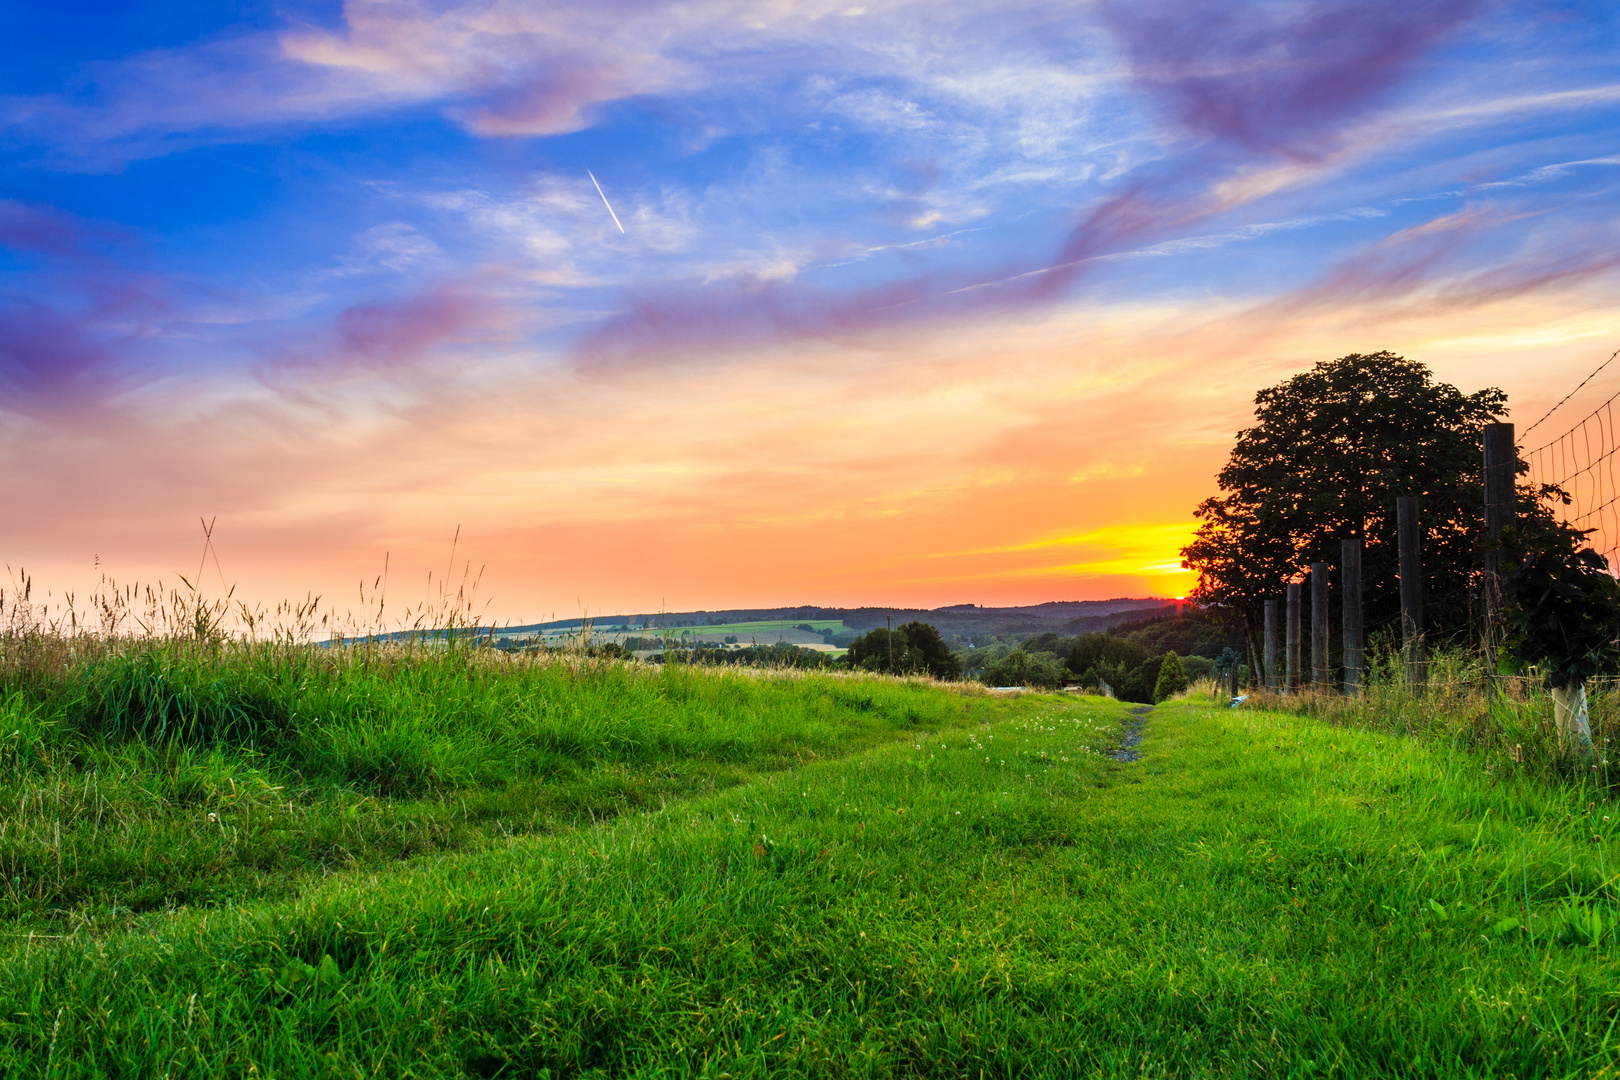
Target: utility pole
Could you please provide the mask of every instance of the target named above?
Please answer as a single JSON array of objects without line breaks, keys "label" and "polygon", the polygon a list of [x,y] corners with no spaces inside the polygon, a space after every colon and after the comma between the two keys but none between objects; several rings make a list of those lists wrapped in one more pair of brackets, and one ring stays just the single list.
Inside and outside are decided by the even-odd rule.
[{"label": "utility pole", "polygon": [[1422,529],[1419,497],[1404,496],[1397,499],[1397,524],[1400,596],[1401,601],[1403,640],[1407,678],[1414,685],[1423,683],[1426,679],[1426,662],[1424,640],[1423,594],[1421,562]]},{"label": "utility pole", "polygon": [[1313,687],[1318,690],[1327,690],[1330,681],[1329,634],[1329,580],[1326,562],[1313,562],[1310,567],[1312,602],[1311,624],[1312,628],[1312,647]]},{"label": "utility pole", "polygon": [[1362,541],[1358,539],[1342,539],[1341,544],[1341,584],[1342,634],[1344,658],[1344,691],[1347,696],[1354,697],[1360,693],[1364,682],[1364,630],[1362,604]]}]

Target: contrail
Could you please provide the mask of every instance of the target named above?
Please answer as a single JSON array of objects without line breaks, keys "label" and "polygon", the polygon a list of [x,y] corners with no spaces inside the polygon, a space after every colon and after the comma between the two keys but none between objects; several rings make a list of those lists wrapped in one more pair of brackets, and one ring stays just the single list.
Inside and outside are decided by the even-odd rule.
[{"label": "contrail", "polygon": [[597,190],[620,232],[624,235],[625,231],[616,214],[607,199],[598,182],[591,171],[587,168],[587,173],[590,177]]}]

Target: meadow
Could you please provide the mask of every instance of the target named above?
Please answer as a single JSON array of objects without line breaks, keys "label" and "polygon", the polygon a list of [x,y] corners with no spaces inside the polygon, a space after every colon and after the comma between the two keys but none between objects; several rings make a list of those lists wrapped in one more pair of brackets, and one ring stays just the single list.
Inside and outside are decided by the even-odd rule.
[{"label": "meadow", "polygon": [[1594,786],[1506,771],[1443,740],[1347,727],[1274,711],[1216,709],[1191,697],[1153,710],[1133,763],[1110,756],[1136,715],[1121,703],[1074,695],[996,695],[927,681],[494,656],[480,649],[374,651],[151,643],[5,667],[3,756],[5,919],[0,947],[1,1076],[1586,1076],[1620,1068],[1612,843],[1620,817]]}]

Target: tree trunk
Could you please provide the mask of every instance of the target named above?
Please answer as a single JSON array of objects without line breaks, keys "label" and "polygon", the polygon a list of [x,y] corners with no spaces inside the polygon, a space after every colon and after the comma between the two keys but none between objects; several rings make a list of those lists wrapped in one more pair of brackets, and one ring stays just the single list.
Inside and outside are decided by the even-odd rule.
[{"label": "tree trunk", "polygon": [[1568,687],[1552,689],[1556,724],[1562,749],[1566,752],[1588,758],[1592,753],[1592,744],[1586,694],[1584,684]]}]

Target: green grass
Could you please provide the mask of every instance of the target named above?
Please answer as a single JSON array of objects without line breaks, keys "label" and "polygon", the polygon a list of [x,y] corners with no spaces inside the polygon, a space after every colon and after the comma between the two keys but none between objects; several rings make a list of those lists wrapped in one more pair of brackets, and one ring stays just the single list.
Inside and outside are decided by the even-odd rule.
[{"label": "green grass", "polygon": [[[1110,760],[1126,707],[1076,696],[962,697],[924,684],[686,672],[664,692],[673,704],[758,695],[746,730],[770,745],[821,697],[870,694],[870,711],[826,707],[816,756],[777,753],[743,782],[612,817],[307,880],[291,894],[59,929],[55,939],[12,937],[0,951],[0,1076],[240,1076],[1585,1076],[1620,1066],[1611,843],[1620,815],[1585,789],[1485,771],[1480,759],[1435,744],[1272,713],[1171,704],[1152,714],[1138,763]],[[621,732],[670,723],[652,709]],[[599,676],[587,675],[570,692],[588,699]]]},{"label": "green grass", "polygon": [[390,867],[400,859],[485,845],[516,835],[566,828],[740,784],[761,773],[864,750],[905,731],[983,723],[1012,707],[987,696],[864,677],[771,676],[565,659],[504,658],[477,650],[337,651],[269,647],[214,650],[150,642],[69,667],[54,678],[24,678],[12,670],[0,704],[0,932],[48,931],[181,905],[208,905],[295,894],[302,882],[333,872]]}]

